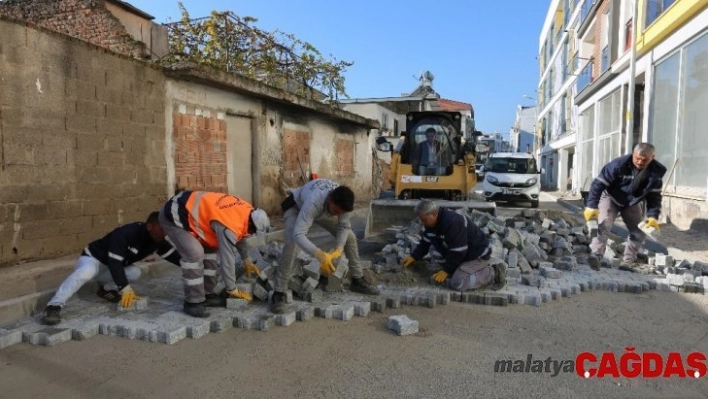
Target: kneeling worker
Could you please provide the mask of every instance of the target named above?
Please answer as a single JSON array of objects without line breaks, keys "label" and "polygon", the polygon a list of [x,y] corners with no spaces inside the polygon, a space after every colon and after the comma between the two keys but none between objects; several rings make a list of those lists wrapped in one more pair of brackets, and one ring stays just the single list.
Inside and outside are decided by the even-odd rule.
[{"label": "kneeling worker", "polygon": [[487,236],[473,223],[464,216],[446,208],[439,207],[433,200],[422,200],[415,206],[415,211],[424,226],[420,243],[402,263],[404,267],[408,267],[418,260],[422,259],[428,252],[431,245],[446,258],[443,269],[432,275],[437,284],[445,284],[450,275],[449,288],[459,291],[472,290],[491,285],[491,289],[498,290],[504,287],[506,283],[506,268],[503,264],[490,266],[489,262],[491,250]]},{"label": "kneeling worker", "polygon": [[144,223],[137,222],[124,225],[115,229],[102,238],[92,242],[84,249],[76,264],[73,272],[61,285],[45,309],[43,323],[47,325],[55,325],[61,322],[60,312],[70,298],[87,282],[95,280],[99,283],[98,296],[111,302],[119,303],[124,307],[131,307],[138,297],[130,284],[140,278],[141,270],[134,263],[142,260],[157,251],[158,255],[176,265],[180,264],[179,254],[165,238],[165,234],[158,220],[158,212],[152,212]]}]

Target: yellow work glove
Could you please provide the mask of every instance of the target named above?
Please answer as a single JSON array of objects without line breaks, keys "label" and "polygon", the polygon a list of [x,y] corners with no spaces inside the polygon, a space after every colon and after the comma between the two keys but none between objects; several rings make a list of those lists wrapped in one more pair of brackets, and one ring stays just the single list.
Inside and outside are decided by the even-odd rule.
[{"label": "yellow work glove", "polygon": [[323,251],[318,249],[314,255],[316,259],[320,262],[320,268],[323,275],[328,276],[332,274],[335,270],[334,266],[332,262],[333,258],[333,254],[323,252]]},{"label": "yellow work glove", "polygon": [[126,285],[121,291],[120,289],[121,298],[120,302],[120,306],[124,308],[128,308],[132,307],[135,301],[139,298],[135,292],[130,285]]},{"label": "yellow work glove", "polygon": [[433,277],[436,283],[441,284],[443,284],[446,280],[448,276],[448,274],[446,271],[442,270],[439,271],[433,275]]},{"label": "yellow work glove", "polygon": [[402,266],[404,267],[408,267],[412,265],[415,261],[415,260],[412,256],[408,256],[402,260]]},{"label": "yellow work glove", "polygon": [[252,301],[252,295],[246,292],[238,290],[237,288],[236,288],[231,291],[227,291],[228,296],[232,298],[243,299],[248,301]]},{"label": "yellow work glove", "polygon": [[249,261],[245,261],[244,264],[244,269],[245,273],[248,278],[251,278],[254,273],[257,276],[261,273],[258,267],[253,263]]},{"label": "yellow work glove", "polygon": [[599,216],[599,209],[585,208],[584,213],[584,217],[586,221],[595,220],[597,220]]},{"label": "yellow work glove", "polygon": [[336,249],[335,249],[329,253],[331,255],[332,259],[335,259],[341,256],[342,254],[342,250],[338,248]]},{"label": "yellow work glove", "polygon": [[660,231],[659,223],[658,222],[655,218],[651,217],[649,217],[646,221],[646,226],[651,227],[653,227],[657,232]]}]

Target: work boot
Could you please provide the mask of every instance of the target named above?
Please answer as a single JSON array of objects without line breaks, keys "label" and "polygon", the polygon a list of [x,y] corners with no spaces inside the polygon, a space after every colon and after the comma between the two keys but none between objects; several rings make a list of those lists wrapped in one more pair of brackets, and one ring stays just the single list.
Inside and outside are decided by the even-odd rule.
[{"label": "work boot", "polygon": [[352,278],[350,289],[351,291],[367,295],[379,295],[380,293],[379,289],[371,283],[367,282],[364,278],[360,277],[361,278]]},{"label": "work boot", "polygon": [[61,323],[60,311],[61,313],[61,306],[48,305],[45,309],[43,320],[43,324],[48,325],[55,325]]},{"label": "work boot", "polygon": [[272,303],[270,308],[270,312],[277,314],[283,314],[292,312],[292,308],[286,301],[286,294],[282,292],[274,291],[272,298]]},{"label": "work boot", "polygon": [[202,304],[206,307],[226,307],[226,305],[227,301],[225,296],[213,293],[211,294],[206,294],[205,296],[205,300]]},{"label": "work boot", "polygon": [[502,289],[506,284],[507,266],[504,264],[496,264],[491,267],[494,269],[494,276],[492,284],[490,288],[495,291]]},{"label": "work boot", "polygon": [[118,303],[121,299],[121,295],[115,290],[106,290],[101,286],[99,286],[99,288],[96,294],[101,298],[113,303]]},{"label": "work boot", "polygon": [[205,304],[206,301],[198,303],[190,303],[185,301],[183,308],[184,313],[190,316],[197,318],[204,318],[209,317],[210,313],[206,311]]}]

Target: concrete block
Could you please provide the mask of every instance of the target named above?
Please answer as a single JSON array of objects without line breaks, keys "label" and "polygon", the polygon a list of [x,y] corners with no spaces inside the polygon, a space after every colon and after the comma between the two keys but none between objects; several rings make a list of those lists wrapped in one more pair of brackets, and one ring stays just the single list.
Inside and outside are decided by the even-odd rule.
[{"label": "concrete block", "polygon": [[235,318],[236,323],[236,327],[244,329],[258,330],[260,327],[260,319],[258,315],[250,314],[246,315],[241,315]]},{"label": "concrete block", "polygon": [[507,295],[494,293],[484,293],[484,305],[493,306],[507,306],[509,302],[509,299]]},{"label": "concrete block", "polygon": [[303,267],[303,277],[310,278],[312,278],[316,280],[319,280],[320,276],[320,267],[319,262],[315,261],[313,261]]},{"label": "concrete block", "polygon": [[334,305],[330,305],[326,304],[324,305],[316,306],[315,309],[315,314],[317,317],[321,317],[326,319],[330,319],[334,317],[334,313],[335,307]]},{"label": "concrete block", "polygon": [[11,331],[0,329],[0,349],[2,349],[18,343],[22,342],[22,331],[17,330]]},{"label": "concrete block", "polygon": [[534,294],[524,294],[524,304],[527,305],[535,306],[539,307],[541,306],[543,301],[542,302],[541,295],[538,293]]},{"label": "concrete block", "polygon": [[392,297],[387,297],[386,300],[386,307],[390,309],[397,309],[401,307],[401,300],[400,298]]},{"label": "concrete block", "polygon": [[296,312],[289,312],[291,313],[280,314],[276,315],[276,317],[275,321],[277,325],[286,327],[292,324],[296,321],[297,317],[297,316]]},{"label": "concrete block", "polygon": [[253,283],[238,283],[235,288],[242,292],[248,293],[249,294],[253,294]]},{"label": "concrete block", "polygon": [[401,336],[414,334],[419,332],[419,324],[417,320],[412,320],[405,315],[398,315],[396,316],[390,316],[388,319],[388,328],[394,331],[397,335]]},{"label": "concrete block", "polygon": [[[210,333],[211,327],[210,322],[206,321],[198,324],[190,325],[186,326],[187,336],[192,339],[198,339],[203,337]],[[236,321],[234,318],[234,322]]]},{"label": "concrete block", "polygon": [[87,321],[87,322],[79,326],[72,328],[72,339],[79,341],[86,340],[94,336],[98,335],[99,331],[99,323],[97,322]]},{"label": "concrete block", "polygon": [[351,319],[354,315],[354,306],[345,304],[335,306],[333,313],[334,318],[340,320],[347,321]]},{"label": "concrete block", "polygon": [[344,256],[340,256],[340,257],[334,260],[335,270],[335,271],[332,276],[339,278],[340,280],[344,278],[349,270],[348,260]]},{"label": "concrete block", "polygon": [[263,332],[267,332],[275,323],[275,316],[273,315],[261,315],[258,321],[258,329]]},{"label": "concrete block", "polygon": [[450,300],[454,302],[461,302],[461,292],[453,291],[455,292],[450,292]]},{"label": "concrete block", "polygon": [[318,289],[315,289],[315,290],[305,293],[305,296],[304,300],[311,303],[321,302],[323,299],[323,291]]},{"label": "concrete block", "polygon": [[353,303],[355,315],[361,317],[366,317],[371,311],[371,302],[356,302],[354,303]]},{"label": "concrete block", "polygon": [[218,333],[222,332],[233,327],[234,325],[233,318],[228,316],[222,316],[224,317],[219,317],[211,320],[211,332]]},{"label": "concrete block", "polygon": [[245,309],[248,305],[249,303],[250,302],[244,299],[231,298],[227,298],[226,301],[226,308],[229,309],[236,310]]},{"label": "concrete block", "polygon": [[436,294],[436,300],[438,304],[443,305],[447,305],[450,303],[451,297],[449,292],[445,292],[441,293]]},{"label": "concrete block", "polygon": [[[563,273],[559,270],[551,266],[540,266],[540,275],[548,279],[557,279],[561,278],[562,274]],[[546,263],[550,265],[553,265],[549,262],[540,262],[542,263]]]},{"label": "concrete block", "polygon": [[655,265],[658,266],[673,267],[674,265],[674,260],[672,256],[671,255],[661,254],[656,254],[655,257]]},{"label": "concrete block", "polygon": [[306,293],[314,291],[317,286],[319,282],[318,279],[315,279],[311,277],[308,277],[302,285],[302,290],[305,294]]},{"label": "concrete block", "polygon": [[268,299],[268,291],[259,284],[257,283],[253,283],[252,286],[252,293],[253,297],[257,298],[262,302],[266,302]]},{"label": "concrete block", "polygon": [[184,326],[175,326],[166,330],[158,331],[158,342],[166,344],[174,344],[187,337],[187,328]]},{"label": "concrete block", "polygon": [[327,284],[325,288],[326,293],[327,292],[342,292],[344,291],[344,287],[342,283],[342,279],[334,275],[327,277]]},{"label": "concrete block", "polygon": [[670,273],[666,275],[666,284],[672,285],[675,286],[680,286],[684,285],[685,281],[682,275]]},{"label": "concrete block", "polygon": [[29,343],[33,345],[51,346],[72,340],[72,333],[71,329],[51,327],[47,327],[30,334]]},{"label": "concrete block", "polygon": [[310,306],[306,306],[299,308],[296,313],[296,319],[299,321],[307,321],[313,318],[315,314],[315,308]]},{"label": "concrete block", "polygon": [[683,286],[683,292],[688,293],[704,294],[705,290],[703,285],[695,282],[685,282]]},{"label": "concrete block", "polygon": [[386,303],[386,298],[382,297],[377,297],[370,300],[371,311],[380,312],[382,312],[387,308]]}]

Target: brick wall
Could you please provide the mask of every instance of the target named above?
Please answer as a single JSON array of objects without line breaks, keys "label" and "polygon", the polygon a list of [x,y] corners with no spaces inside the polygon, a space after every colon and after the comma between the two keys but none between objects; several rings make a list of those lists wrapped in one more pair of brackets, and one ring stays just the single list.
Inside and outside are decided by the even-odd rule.
[{"label": "brick wall", "polygon": [[595,19],[594,32],[594,38],[593,59],[594,61],[592,71],[592,80],[596,79],[601,73],[602,53],[603,47],[601,38],[605,30],[609,29],[609,26],[605,26],[602,17],[610,3],[610,0],[602,0],[601,4],[599,5],[596,14],[592,17]]},{"label": "brick wall", "polygon": [[178,188],[205,191],[228,192],[227,180],[227,134],[225,120],[217,118],[217,114],[209,112],[201,115],[195,115],[195,107],[189,106],[183,114],[177,108],[173,114],[173,137],[175,149],[175,177]]},{"label": "brick wall", "polygon": [[69,35],[125,55],[140,57],[146,53],[145,44],[133,40],[119,20],[108,11],[103,0],[5,0],[0,3],[0,14],[19,20],[25,21],[62,33]]},{"label": "brick wall", "polygon": [[45,29],[35,29],[0,18],[0,171],[0,266],[76,253],[88,243],[123,223],[144,220],[150,211],[156,210],[166,197],[165,124],[164,75],[143,63]]}]

